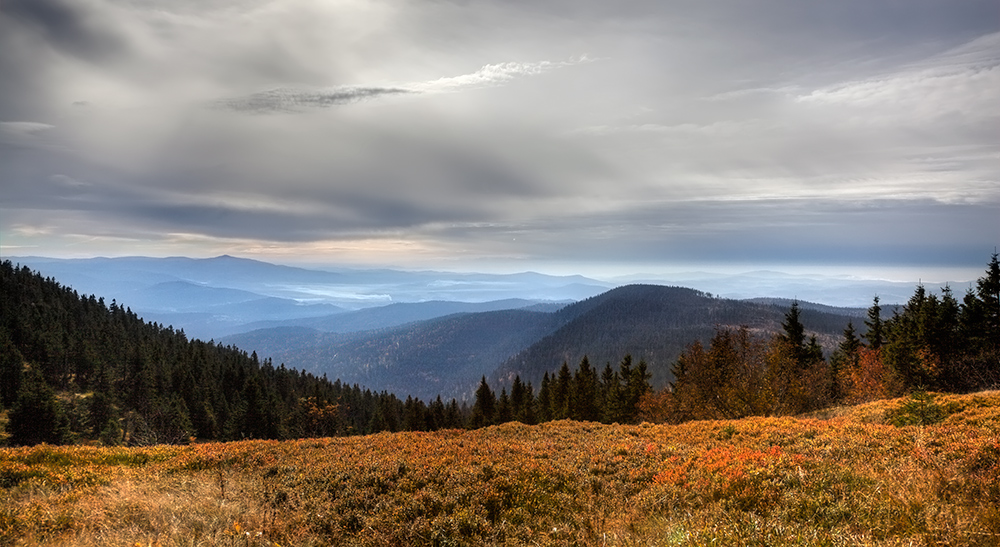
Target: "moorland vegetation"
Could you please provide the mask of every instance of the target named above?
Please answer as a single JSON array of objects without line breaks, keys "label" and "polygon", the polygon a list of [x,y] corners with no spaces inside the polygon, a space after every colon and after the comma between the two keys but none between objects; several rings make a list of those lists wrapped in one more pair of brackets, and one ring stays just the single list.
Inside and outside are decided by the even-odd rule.
[{"label": "moorland vegetation", "polygon": [[811,416],[689,421],[683,424],[610,425],[562,420],[534,426],[512,423],[481,428],[280,441],[263,440],[145,447],[39,446],[0,449],[0,545],[220,545],[231,546],[318,545],[658,545],[879,546],[996,546],[1000,537],[1000,391],[966,395],[927,394],[833,409]]}]

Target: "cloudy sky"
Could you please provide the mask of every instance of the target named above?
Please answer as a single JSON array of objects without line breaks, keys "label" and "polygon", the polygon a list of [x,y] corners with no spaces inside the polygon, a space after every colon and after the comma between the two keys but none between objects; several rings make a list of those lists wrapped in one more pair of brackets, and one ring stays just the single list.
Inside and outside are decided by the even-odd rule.
[{"label": "cloudy sky", "polygon": [[622,273],[693,267],[928,271],[953,268],[979,275],[1000,240],[1000,7],[995,0],[717,0],[609,2],[594,0],[1,0],[0,22],[0,251],[6,256],[235,255],[285,263],[294,261],[478,270]]}]

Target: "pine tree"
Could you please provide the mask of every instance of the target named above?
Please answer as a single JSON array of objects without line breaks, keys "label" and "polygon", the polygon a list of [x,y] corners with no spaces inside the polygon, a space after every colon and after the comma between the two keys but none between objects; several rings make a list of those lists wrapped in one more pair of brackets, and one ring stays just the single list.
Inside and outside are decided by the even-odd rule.
[{"label": "pine tree", "polygon": [[543,423],[553,420],[552,408],[553,408],[552,382],[548,372],[545,372],[543,376],[539,391],[539,394],[536,400],[536,415],[538,423]]},{"label": "pine tree", "polygon": [[10,442],[15,445],[31,445],[40,443],[63,444],[70,441],[69,422],[60,403],[52,389],[37,371],[32,371],[23,381],[16,400],[8,415],[9,423]]},{"label": "pine tree", "polygon": [[626,418],[629,423],[637,423],[639,414],[639,404],[643,396],[652,389],[649,383],[651,375],[648,371],[648,364],[641,358],[636,368],[632,371],[628,378],[627,387],[628,397]]},{"label": "pine tree", "polygon": [[445,419],[445,427],[452,429],[460,429],[465,427],[462,410],[455,399],[452,399],[446,408]]},{"label": "pine tree", "polygon": [[557,420],[565,419],[570,417],[573,410],[572,375],[569,368],[568,363],[564,361],[558,372],[553,389],[552,408],[552,419]]},{"label": "pine tree", "polygon": [[513,382],[510,396],[513,416],[514,420],[530,425],[534,423],[534,408],[535,402],[530,386],[523,383],[519,375],[516,375]]},{"label": "pine tree", "polygon": [[514,416],[511,401],[505,387],[502,390],[497,402],[497,412],[496,423],[500,424],[512,421]]},{"label": "pine tree", "polygon": [[844,395],[841,376],[849,370],[856,368],[858,364],[859,352],[862,346],[860,341],[857,337],[853,322],[849,322],[843,333],[843,338],[830,360],[831,388],[831,400],[835,402],[840,401]]},{"label": "pine tree", "polygon": [[998,253],[994,252],[992,256],[985,275],[977,280],[977,296],[983,304],[985,315],[986,326],[995,348],[1000,342],[1000,259],[998,259]]},{"label": "pine tree", "polygon": [[885,339],[885,335],[881,313],[881,308],[879,305],[879,298],[876,294],[874,298],[873,305],[869,308],[867,319],[864,321],[868,331],[862,336],[867,342],[868,348],[874,350],[880,349]]},{"label": "pine tree", "polygon": [[483,376],[475,394],[475,401],[470,419],[470,428],[475,429],[495,424],[497,408],[497,401],[494,393],[486,382],[485,376]]},{"label": "pine tree", "polygon": [[785,314],[785,319],[782,325],[784,333],[780,337],[796,348],[804,348],[806,339],[805,336],[805,329],[800,318],[801,315],[798,302],[796,299],[791,305],[790,310]]},{"label": "pine tree", "polygon": [[619,382],[617,373],[613,371],[610,362],[607,362],[602,372],[600,382],[599,405],[601,420],[604,423],[612,423],[611,417],[613,401],[618,396]]},{"label": "pine tree", "polygon": [[573,386],[575,405],[573,419],[580,421],[600,421],[600,415],[597,403],[598,402],[599,386],[596,372],[590,365],[589,360],[585,355],[574,375]]},{"label": "pine tree", "polygon": [[0,406],[9,408],[16,401],[21,384],[23,368],[23,356],[10,339],[6,331],[0,331]]}]

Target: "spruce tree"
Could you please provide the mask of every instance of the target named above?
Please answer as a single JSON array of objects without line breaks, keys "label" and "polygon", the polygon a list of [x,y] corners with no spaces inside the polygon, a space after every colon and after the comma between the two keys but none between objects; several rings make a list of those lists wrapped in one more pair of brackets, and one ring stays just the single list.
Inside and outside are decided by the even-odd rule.
[{"label": "spruce tree", "polygon": [[8,427],[10,435],[10,442],[15,445],[32,445],[41,443],[56,444],[64,444],[70,441],[69,422],[60,403],[52,389],[38,371],[32,371],[23,381],[16,400],[8,415],[9,420]]},{"label": "spruce tree", "polygon": [[514,414],[510,398],[505,387],[502,390],[497,402],[497,412],[496,423],[500,424],[512,421]]},{"label": "spruce tree", "polygon": [[0,406],[10,408],[16,401],[21,384],[24,358],[5,331],[0,330]]},{"label": "spruce tree", "polygon": [[545,372],[543,376],[536,402],[536,417],[539,424],[553,420],[552,408],[553,406],[552,383],[548,372]]},{"label": "spruce tree", "polygon": [[782,325],[784,333],[781,335],[782,339],[788,342],[795,348],[804,348],[806,340],[805,333],[805,328],[800,319],[801,314],[798,302],[796,299],[791,305],[789,311],[785,314],[785,319]]},{"label": "spruce tree", "polygon": [[573,419],[581,421],[599,421],[601,417],[598,405],[599,385],[596,370],[591,367],[588,358],[584,356],[574,376],[574,395],[575,405]]},{"label": "spruce tree", "polygon": [[494,424],[496,419],[497,401],[494,393],[486,382],[485,376],[483,376],[475,394],[475,401],[470,419],[470,428],[475,429]]},{"label": "spruce tree", "polygon": [[573,409],[572,376],[567,362],[564,361],[558,372],[553,389],[552,410],[552,419],[559,420],[569,418]]},{"label": "spruce tree", "polygon": [[879,298],[876,294],[874,298],[873,305],[869,308],[867,318],[865,322],[868,331],[862,336],[867,342],[868,347],[873,350],[880,349],[885,339],[885,335],[883,323],[881,316],[881,308],[879,304]]},{"label": "spruce tree", "polygon": [[849,322],[843,333],[843,338],[830,360],[831,390],[831,401],[838,402],[844,395],[841,376],[847,372],[856,368],[859,361],[859,352],[861,348],[861,342],[857,337],[853,322]]}]

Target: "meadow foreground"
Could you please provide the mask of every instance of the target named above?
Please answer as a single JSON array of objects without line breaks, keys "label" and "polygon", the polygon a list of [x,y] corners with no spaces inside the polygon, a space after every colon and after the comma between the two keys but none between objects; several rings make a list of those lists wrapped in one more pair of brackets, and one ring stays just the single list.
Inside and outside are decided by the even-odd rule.
[{"label": "meadow foreground", "polygon": [[917,402],[904,398],[839,409],[809,418],[759,418],[666,425],[605,425],[564,421],[529,427],[515,423],[471,431],[457,430],[288,441],[256,441],[134,448],[74,446],[0,449],[0,545],[692,545],[913,545],[994,546],[1000,544],[1000,391],[966,395],[936,395]]}]

